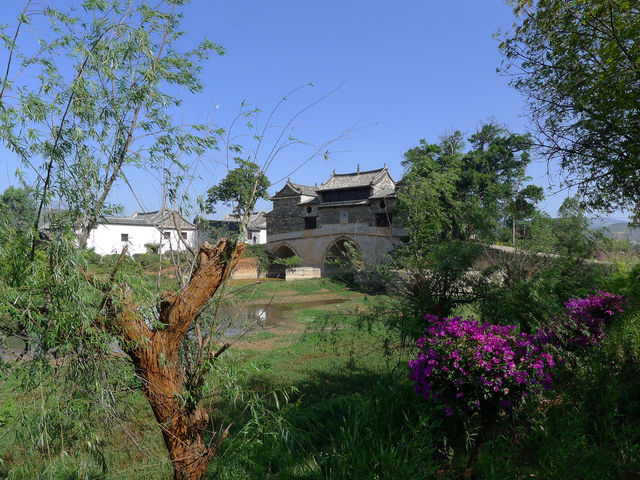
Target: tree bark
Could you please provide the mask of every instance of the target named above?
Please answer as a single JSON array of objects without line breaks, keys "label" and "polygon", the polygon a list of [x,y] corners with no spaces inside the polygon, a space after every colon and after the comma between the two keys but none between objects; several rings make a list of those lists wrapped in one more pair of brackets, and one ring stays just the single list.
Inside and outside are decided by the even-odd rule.
[{"label": "tree bark", "polygon": [[205,242],[199,250],[196,267],[188,284],[182,292],[164,291],[159,308],[159,319],[165,327],[161,329],[153,329],[137,314],[137,307],[128,290],[121,289],[118,305],[110,298],[106,301],[108,316],[105,322],[113,321],[113,325],[105,325],[121,339],[123,349],[132,360],[137,374],[143,385],[142,390],[152,409],[160,428],[173,465],[175,480],[197,480],[204,477],[209,463],[224,437],[212,446],[205,442],[204,434],[209,422],[208,414],[201,408],[183,399],[184,374],[179,364],[178,351],[182,341],[193,321],[233,268],[246,248],[244,244],[233,244],[222,238],[214,247]]}]

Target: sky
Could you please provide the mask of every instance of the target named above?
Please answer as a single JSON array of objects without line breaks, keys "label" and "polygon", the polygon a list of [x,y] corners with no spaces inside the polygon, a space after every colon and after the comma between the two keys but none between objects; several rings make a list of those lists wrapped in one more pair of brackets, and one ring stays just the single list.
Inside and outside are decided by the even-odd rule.
[{"label": "sky", "polygon": [[[201,122],[229,129],[243,102],[261,109],[257,124],[263,126],[270,111],[286,96],[269,123],[268,135],[257,156],[263,161],[272,149],[275,136],[291,121],[294,136],[306,144],[325,145],[330,155],[308,159],[314,148],[299,144],[279,151],[266,174],[273,184],[269,194],[281,189],[288,176],[293,182],[310,185],[326,181],[334,169],[338,173],[377,169],[386,164],[394,180],[401,178],[403,153],[424,139],[434,144],[445,131],[460,130],[470,136],[483,121],[493,120],[516,132],[525,132],[527,127],[523,97],[508,84],[509,79],[495,72],[501,61],[496,32],[510,29],[515,19],[511,10],[502,0],[449,0],[445,2],[422,0],[329,0],[321,1],[277,0],[194,0],[184,8],[184,44],[194,44],[206,37],[224,46],[227,54],[210,58],[202,72],[206,89],[195,97],[181,92],[185,106],[177,113],[185,122]],[[123,204],[126,212],[157,209],[161,203],[161,186],[155,178],[140,172],[128,172],[138,200],[122,185],[113,192],[110,201]],[[191,184],[190,195],[203,195],[227,173],[225,153],[213,151],[198,159],[189,159],[199,178]],[[542,208],[554,216],[566,196],[547,175],[547,164],[533,160],[528,172],[535,183],[549,189]],[[14,183],[15,160],[5,151],[6,167],[0,169],[0,189]],[[248,150],[256,148],[249,131],[237,121],[231,135]],[[0,12],[0,23],[15,24],[14,17],[6,18]],[[270,202],[261,201],[256,208],[270,210]],[[221,207],[215,217],[223,215],[228,209]],[[291,95],[287,93],[311,83]]]}]

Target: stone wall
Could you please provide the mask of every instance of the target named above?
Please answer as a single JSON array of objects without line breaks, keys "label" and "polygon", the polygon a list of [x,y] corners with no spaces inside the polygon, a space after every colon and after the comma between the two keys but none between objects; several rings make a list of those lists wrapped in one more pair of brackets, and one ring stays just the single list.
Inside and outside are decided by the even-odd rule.
[{"label": "stone wall", "polygon": [[252,257],[248,258],[241,258],[237,263],[231,274],[231,279],[254,279],[259,278],[259,259]]},{"label": "stone wall", "polygon": [[363,223],[368,225],[372,225],[372,215],[369,206],[355,206],[353,207],[349,207],[348,219],[348,223]]},{"label": "stone wall", "polygon": [[300,201],[300,197],[289,197],[285,198],[273,199],[273,210],[266,215],[267,219],[267,235],[303,230],[304,228],[304,221],[301,215],[301,207],[297,205]]},{"label": "stone wall", "polygon": [[321,269],[312,267],[298,267],[296,268],[292,268],[286,269],[285,274],[285,281],[290,281],[307,279],[314,278],[321,278]]},{"label": "stone wall", "polygon": [[318,210],[318,225],[324,225],[339,224],[340,222],[339,213],[338,208],[322,208]]}]

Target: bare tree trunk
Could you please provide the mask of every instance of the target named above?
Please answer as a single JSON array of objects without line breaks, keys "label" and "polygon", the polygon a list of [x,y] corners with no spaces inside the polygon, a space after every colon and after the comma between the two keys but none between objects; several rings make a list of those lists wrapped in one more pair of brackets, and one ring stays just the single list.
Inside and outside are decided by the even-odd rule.
[{"label": "bare tree trunk", "polygon": [[166,328],[154,330],[137,314],[137,306],[127,290],[122,289],[118,306],[111,299],[107,299],[108,317],[104,322],[115,321],[113,325],[105,325],[121,338],[124,350],[130,357],[143,384],[143,393],[151,406],[157,421],[162,430],[163,438],[173,464],[175,480],[197,480],[204,477],[210,461],[224,437],[212,446],[205,442],[204,434],[209,422],[208,414],[198,406],[192,406],[182,398],[184,381],[184,374],[179,364],[178,349],[184,337],[197,315],[215,293],[246,248],[244,244],[234,245],[223,238],[214,246],[204,242],[199,251],[196,266],[189,282],[182,292],[165,291],[160,302],[160,320]]},{"label": "bare tree trunk", "polygon": [[512,246],[516,247],[516,220],[515,215],[512,215]]}]

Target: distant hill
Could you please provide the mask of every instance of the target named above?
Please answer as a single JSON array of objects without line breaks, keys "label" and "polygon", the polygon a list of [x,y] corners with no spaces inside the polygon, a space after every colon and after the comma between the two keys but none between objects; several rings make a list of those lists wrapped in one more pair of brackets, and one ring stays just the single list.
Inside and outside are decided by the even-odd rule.
[{"label": "distant hill", "polygon": [[629,228],[627,220],[601,218],[603,219],[597,218],[592,220],[591,229],[598,231],[603,231],[604,234],[610,238],[623,239],[629,240],[633,244],[640,244],[640,228]]}]

